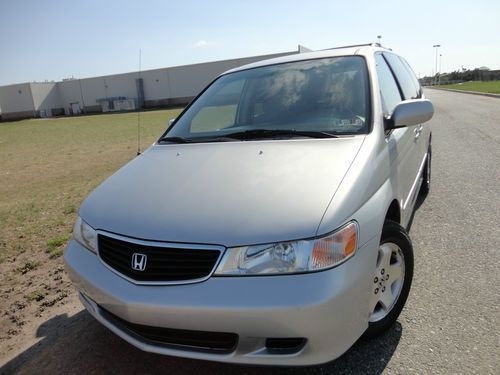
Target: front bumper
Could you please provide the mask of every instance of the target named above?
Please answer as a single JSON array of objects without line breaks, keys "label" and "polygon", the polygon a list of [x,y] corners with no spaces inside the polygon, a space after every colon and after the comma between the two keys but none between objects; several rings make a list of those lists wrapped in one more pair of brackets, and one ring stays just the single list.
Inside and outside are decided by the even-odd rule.
[{"label": "front bumper", "polygon": [[[356,252],[355,256],[343,264],[331,270],[299,275],[229,277],[214,277],[196,284],[160,286],[136,285],[112,272],[92,253],[73,240],[69,243],[64,256],[67,272],[80,293],[80,297],[87,310],[100,322],[120,337],[142,350],[161,354],[224,362],[277,365],[307,365],[324,363],[341,356],[361,335],[368,326],[368,306],[369,294],[378,245],[376,239],[372,239]],[[130,334],[110,319],[107,311],[125,321],[141,325],[186,330],[236,333],[238,337],[237,347],[231,353],[222,354],[157,345]],[[298,338],[306,338],[306,344],[297,352],[293,353],[269,351],[265,345],[267,338]]]}]

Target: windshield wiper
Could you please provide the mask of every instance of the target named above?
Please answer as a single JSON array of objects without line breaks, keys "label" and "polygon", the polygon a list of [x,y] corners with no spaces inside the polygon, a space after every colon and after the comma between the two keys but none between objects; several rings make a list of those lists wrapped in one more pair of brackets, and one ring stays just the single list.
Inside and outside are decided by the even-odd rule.
[{"label": "windshield wiper", "polygon": [[189,143],[194,142],[190,139],[176,136],[168,136],[160,138],[158,142],[163,143],[163,142],[180,143]]},{"label": "windshield wiper", "polygon": [[248,130],[239,132],[225,134],[226,137],[232,138],[240,140],[245,140],[262,138],[277,137],[281,136],[292,137],[298,137],[321,138],[338,138],[338,136],[332,133],[321,131],[308,131],[289,129],[252,129]]},{"label": "windshield wiper", "polygon": [[179,136],[163,137],[159,139],[158,143],[168,142],[181,144],[188,143],[224,142],[228,141],[256,139],[278,137],[298,137],[321,138],[338,138],[338,136],[332,133],[320,131],[306,131],[290,129],[253,129],[245,131],[230,133],[223,136],[213,137],[184,138]]},{"label": "windshield wiper", "polygon": [[159,139],[159,143],[167,142],[176,143],[200,143],[221,142],[234,141],[235,138],[223,136],[210,136],[191,138],[185,138],[177,136],[173,136],[169,137],[167,136]]}]

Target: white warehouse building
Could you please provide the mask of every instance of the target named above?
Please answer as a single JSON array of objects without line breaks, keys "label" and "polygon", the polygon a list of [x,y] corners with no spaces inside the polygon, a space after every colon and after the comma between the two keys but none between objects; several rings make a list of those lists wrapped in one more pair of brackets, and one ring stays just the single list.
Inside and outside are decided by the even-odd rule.
[{"label": "white warehouse building", "polygon": [[37,82],[14,84],[0,87],[0,114],[2,120],[8,120],[37,117],[48,117],[62,115],[75,115],[83,113],[93,113],[124,110],[133,110],[139,108],[169,107],[185,105],[218,75],[227,70],[261,60],[309,51],[310,50],[299,45],[296,51],[203,63],[120,74],[80,79],[69,79],[57,82]]}]

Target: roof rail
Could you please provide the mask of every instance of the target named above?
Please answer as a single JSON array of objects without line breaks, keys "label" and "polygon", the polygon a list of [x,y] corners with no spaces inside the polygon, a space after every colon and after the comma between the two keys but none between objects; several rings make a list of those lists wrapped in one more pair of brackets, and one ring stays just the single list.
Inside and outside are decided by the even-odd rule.
[{"label": "roof rail", "polygon": [[392,49],[387,47],[382,46],[380,43],[375,42],[371,43],[359,44],[343,46],[328,48],[322,50],[330,50],[348,48],[357,47],[372,46],[386,49],[392,51]]}]

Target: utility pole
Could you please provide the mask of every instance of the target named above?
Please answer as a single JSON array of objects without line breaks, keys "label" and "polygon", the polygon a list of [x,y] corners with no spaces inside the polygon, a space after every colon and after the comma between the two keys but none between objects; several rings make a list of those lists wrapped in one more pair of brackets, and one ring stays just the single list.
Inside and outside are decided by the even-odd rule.
[{"label": "utility pole", "polygon": [[435,85],[437,83],[438,71],[438,48],[442,46],[440,44],[436,44],[432,47],[436,49],[435,60],[435,71],[436,73],[434,81]]}]

